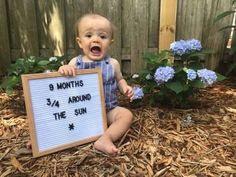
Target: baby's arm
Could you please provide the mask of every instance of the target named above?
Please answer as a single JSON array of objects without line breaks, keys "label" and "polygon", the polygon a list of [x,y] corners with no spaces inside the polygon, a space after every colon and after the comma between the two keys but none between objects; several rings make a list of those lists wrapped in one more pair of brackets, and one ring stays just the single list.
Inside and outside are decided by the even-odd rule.
[{"label": "baby's arm", "polygon": [[127,96],[129,97],[127,98],[131,98],[133,96],[133,92],[132,87],[128,85],[125,79],[124,79],[120,69],[120,66],[117,60],[113,59],[111,59],[111,62],[113,66],[115,74],[116,80],[118,84],[119,89],[121,92],[123,94]]},{"label": "baby's arm", "polygon": [[73,58],[69,63],[69,64],[61,66],[58,70],[59,73],[63,75],[70,76],[75,76],[76,74],[76,66],[75,68],[76,64],[76,58]]}]

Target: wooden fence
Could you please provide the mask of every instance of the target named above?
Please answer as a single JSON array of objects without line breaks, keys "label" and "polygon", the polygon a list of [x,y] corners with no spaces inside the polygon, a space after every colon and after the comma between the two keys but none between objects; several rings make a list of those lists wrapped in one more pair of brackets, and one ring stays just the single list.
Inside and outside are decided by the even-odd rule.
[{"label": "wooden fence", "polygon": [[[204,47],[215,49],[216,54],[207,60],[207,66],[214,69],[218,64],[223,53],[229,36],[229,31],[217,32],[219,27],[226,24],[230,24],[232,18],[227,18],[219,23],[213,25],[213,20],[216,15],[226,10],[232,9],[232,0],[134,0],[0,0],[0,62],[0,73],[4,72],[9,64],[15,61],[17,58],[31,55],[42,56],[68,55],[73,56],[78,54],[78,48],[75,42],[74,24],[77,18],[86,13],[93,12],[101,14],[109,18],[116,25],[115,40],[111,50],[111,55],[118,59],[121,64],[123,73],[132,73],[136,72],[144,66],[142,57],[145,52],[150,51],[157,52],[161,44],[169,39],[163,35],[163,31],[179,39],[195,38],[201,40]],[[169,20],[176,23],[168,26]],[[171,13],[170,17],[167,15]]]}]

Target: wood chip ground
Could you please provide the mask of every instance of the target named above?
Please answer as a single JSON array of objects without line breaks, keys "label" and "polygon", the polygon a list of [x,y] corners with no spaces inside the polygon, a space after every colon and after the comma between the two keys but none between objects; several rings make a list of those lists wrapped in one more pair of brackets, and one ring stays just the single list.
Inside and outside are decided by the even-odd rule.
[{"label": "wood chip ground", "polygon": [[[14,95],[8,97],[4,92],[0,92],[0,177],[60,177],[141,177],[145,176],[150,177],[157,177],[161,176],[168,177],[236,177],[236,85],[235,81],[225,81],[209,88],[203,89],[198,96],[197,105],[190,109],[178,109],[161,106],[153,107],[144,106],[136,108],[132,107],[129,103],[121,100],[121,104],[131,109],[134,114],[134,120],[130,130],[116,143],[121,153],[113,158],[93,149],[93,143],[91,143],[68,149],[52,154],[37,158],[33,158],[30,150],[25,147],[29,139],[29,133],[22,91],[16,91]],[[191,116],[191,121],[185,118]]]}]

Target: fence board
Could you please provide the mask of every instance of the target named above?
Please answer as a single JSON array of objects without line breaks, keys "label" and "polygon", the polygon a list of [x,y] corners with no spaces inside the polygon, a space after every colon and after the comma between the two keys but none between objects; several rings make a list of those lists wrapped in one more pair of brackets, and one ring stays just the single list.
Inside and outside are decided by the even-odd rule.
[{"label": "fence board", "polygon": [[81,52],[76,41],[75,30],[75,22],[83,15],[87,13],[92,13],[93,11],[93,0],[67,0],[66,3],[66,21],[65,19],[66,26],[67,42],[67,54],[71,56],[72,57],[77,55]]},{"label": "fence board", "polygon": [[23,0],[19,1],[18,0],[14,0],[13,2],[13,6],[16,7],[18,7],[14,9],[15,13],[15,19],[17,26],[18,29],[17,29],[20,35],[20,44],[21,54],[22,56],[37,55],[39,54],[38,42],[37,29],[36,21],[35,6],[34,1]]},{"label": "fence board", "polygon": [[95,1],[94,2],[94,12],[105,16],[114,24],[116,29],[114,32],[114,42],[112,45],[110,52],[110,54],[120,62],[121,62],[121,17],[121,0],[97,0]]},{"label": "fence board", "polygon": [[10,1],[7,1],[8,8],[7,6],[9,18],[9,28],[10,40],[11,56],[10,56],[12,61],[13,61],[17,58],[21,57],[21,53],[20,48],[21,48],[20,43],[20,37],[18,28],[17,17],[16,11],[13,9],[16,9],[17,8],[14,3],[15,0],[8,0]]},{"label": "fence board", "polygon": [[211,3],[211,9],[206,9],[212,13],[207,16],[209,17],[207,20],[208,24],[212,24],[207,27],[209,35],[207,36],[206,37],[206,33],[203,41],[206,47],[209,48],[214,49],[215,53],[208,58],[206,60],[205,64],[208,68],[212,69],[216,69],[219,64],[220,59],[223,58],[224,51],[227,45],[228,40],[230,35],[230,30],[226,30],[221,32],[219,32],[220,27],[225,26],[226,26],[231,23],[232,23],[232,17],[234,16],[224,18],[224,19],[219,22],[220,23],[213,24],[214,17],[219,14],[227,10],[233,10],[232,8],[231,0],[228,0],[228,4],[224,1],[216,0],[218,1],[210,1],[208,0],[207,2]]},{"label": "fence board", "polygon": [[203,28],[204,19],[206,11],[205,6],[205,0],[200,1],[198,0],[192,0],[190,4],[189,1],[185,0],[180,0],[178,1],[177,26],[178,24],[177,31],[177,40],[184,39],[195,38],[201,40],[202,40],[202,35],[203,31],[202,26]]},{"label": "fence board", "polygon": [[151,48],[157,48],[159,44],[158,45],[159,37],[159,29],[160,19],[159,21],[160,15],[159,11],[160,7],[160,0],[150,0],[149,3],[149,24],[148,31],[149,29],[148,36],[148,47]]},{"label": "fence board", "polygon": [[0,44],[4,44],[5,45],[0,45],[0,54],[1,52],[0,59],[0,74],[3,74],[4,71],[6,71],[6,66],[10,65],[11,62],[10,57],[10,48],[9,39],[8,28],[7,19],[6,5],[5,0],[0,0],[0,10],[2,18],[0,18],[0,37]]},{"label": "fence board", "polygon": [[[160,21],[160,25],[159,44],[159,51],[169,49],[170,43],[171,43],[175,40],[176,24],[176,12],[177,0],[161,0],[161,4]],[[168,8],[171,6],[172,6],[172,8]]]},{"label": "fence board", "polygon": [[40,36],[41,42],[40,41],[41,47],[41,53],[42,55],[46,54],[55,55],[55,56],[59,55],[64,55],[65,53],[66,44],[65,25],[65,18],[64,20],[65,13],[64,9],[65,3],[64,5],[64,0],[52,0],[50,1],[38,1],[39,14],[39,19],[41,19],[38,23],[41,28],[40,32]]},{"label": "fence board", "polygon": [[121,35],[122,43],[122,48],[130,48],[131,38],[131,26],[132,16],[131,12],[133,7],[132,8],[133,3],[132,0],[126,1],[128,0],[122,0],[122,18],[121,16],[122,20],[122,37]]},{"label": "fence board", "polygon": [[148,24],[148,13],[149,1],[147,0],[132,0],[133,3],[131,12],[133,18],[131,22],[131,32],[132,30],[131,37],[131,73],[134,73],[138,71],[145,66],[142,58],[144,53],[147,49],[148,41],[148,32],[147,28]]},{"label": "fence board", "polygon": [[40,55],[47,56],[52,56],[53,54],[53,50],[48,46],[50,46],[49,44],[50,40],[48,36],[49,26],[49,18],[48,20],[49,12],[49,4],[48,6],[49,1],[36,1],[36,8],[38,13],[37,16],[38,33],[39,39],[39,43]]}]

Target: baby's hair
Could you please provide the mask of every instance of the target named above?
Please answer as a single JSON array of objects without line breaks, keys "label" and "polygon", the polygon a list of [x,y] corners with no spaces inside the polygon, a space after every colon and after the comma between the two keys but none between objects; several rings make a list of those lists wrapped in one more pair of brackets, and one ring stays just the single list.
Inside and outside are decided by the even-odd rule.
[{"label": "baby's hair", "polygon": [[113,40],[114,36],[115,26],[113,24],[110,20],[102,15],[94,13],[87,13],[89,14],[85,14],[78,19],[75,24],[75,34],[77,38],[79,35],[79,25],[83,18],[88,17],[97,18],[101,18],[101,17],[107,20],[108,20],[109,24],[110,22],[111,30],[111,37]]}]

